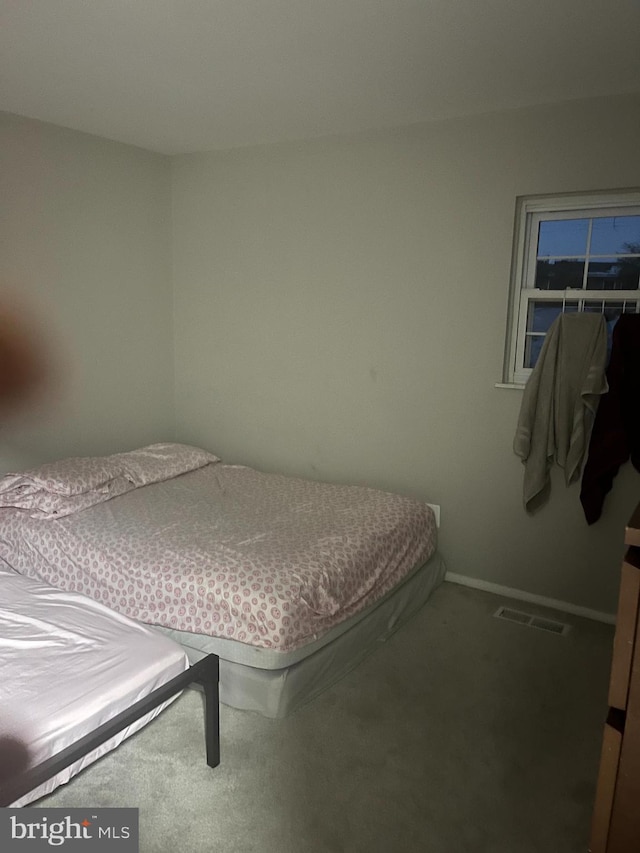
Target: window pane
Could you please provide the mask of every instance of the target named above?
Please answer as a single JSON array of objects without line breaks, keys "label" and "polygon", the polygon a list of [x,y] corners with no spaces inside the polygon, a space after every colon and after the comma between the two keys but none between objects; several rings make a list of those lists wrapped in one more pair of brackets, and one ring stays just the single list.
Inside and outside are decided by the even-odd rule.
[{"label": "window pane", "polygon": [[622,313],[637,313],[638,307],[636,301],[606,301],[603,305],[603,300],[585,300],[583,310],[587,312],[594,312],[603,313],[607,322],[616,321]]},{"label": "window pane", "polygon": [[573,256],[586,254],[589,219],[573,219],[569,220],[548,220],[540,222],[539,231],[537,257],[557,256]]},{"label": "window pane", "polygon": [[595,261],[590,261],[588,266],[587,289],[596,290],[629,290],[638,289],[638,283],[640,275],[640,259],[619,259],[612,258]]},{"label": "window pane", "polygon": [[508,369],[504,372],[510,381],[523,382],[539,359],[549,328],[563,311],[598,312],[610,332],[622,314],[634,312],[640,317],[640,190],[632,193],[613,192],[607,195],[577,194],[548,197],[548,208],[540,196],[520,199],[518,203],[518,229],[512,268],[518,271],[518,280],[513,280],[512,304],[519,307],[513,312],[508,341],[509,352]]},{"label": "window pane", "polygon": [[610,355],[612,342],[612,335],[613,329],[619,317],[623,313],[635,313],[637,309],[635,302],[616,302],[610,301],[603,304],[602,300],[585,300],[584,305],[584,311],[601,313],[604,315],[607,329],[607,361]]},{"label": "window pane", "polygon": [[603,304],[603,300],[585,300],[583,310],[590,313],[603,313],[607,322],[615,322],[623,311],[624,307],[624,302],[614,302],[608,301]]},{"label": "window pane", "polygon": [[[554,321],[563,311],[563,301],[536,301],[530,300],[528,308],[527,329],[525,340],[524,367],[531,368],[535,366],[544,342],[548,330]],[[564,309],[565,313],[578,311],[578,303],[574,301],[564,303]]]},{"label": "window pane", "polygon": [[591,254],[611,254],[640,253],[640,216],[619,216],[611,217],[594,218],[593,222],[591,244],[590,250]]},{"label": "window pane", "polygon": [[533,368],[537,362],[545,337],[544,335],[532,336],[527,335],[525,341],[525,345],[524,368]]},{"label": "window pane", "polygon": [[[530,300],[529,304],[527,322],[527,332],[546,332],[557,317],[563,310],[563,301],[538,301]],[[575,301],[564,303],[564,309],[565,313],[574,312],[578,310],[578,303]]]},{"label": "window pane", "polygon": [[583,288],[584,259],[568,259],[566,260],[551,261],[538,260],[536,266],[536,273],[535,288],[545,290],[562,290],[570,288]]}]

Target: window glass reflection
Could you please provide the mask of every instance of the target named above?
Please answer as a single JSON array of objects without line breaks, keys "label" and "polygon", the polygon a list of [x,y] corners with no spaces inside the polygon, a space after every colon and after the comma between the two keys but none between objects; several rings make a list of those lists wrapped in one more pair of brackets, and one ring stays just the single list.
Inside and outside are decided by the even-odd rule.
[{"label": "window glass reflection", "polygon": [[594,290],[631,290],[638,289],[640,274],[640,259],[609,258],[589,262],[587,278],[587,289]]},{"label": "window glass reflection", "polygon": [[620,216],[616,217],[601,217],[593,219],[590,253],[601,255],[611,254],[640,253],[640,216]]},{"label": "window glass reflection", "polygon": [[540,222],[539,228],[537,257],[577,256],[586,254],[589,225],[589,219],[572,219],[568,220],[549,220]]},{"label": "window glass reflection", "polygon": [[584,259],[577,259],[561,260],[538,260],[536,266],[536,273],[535,288],[545,290],[564,290],[570,288],[583,288]]}]

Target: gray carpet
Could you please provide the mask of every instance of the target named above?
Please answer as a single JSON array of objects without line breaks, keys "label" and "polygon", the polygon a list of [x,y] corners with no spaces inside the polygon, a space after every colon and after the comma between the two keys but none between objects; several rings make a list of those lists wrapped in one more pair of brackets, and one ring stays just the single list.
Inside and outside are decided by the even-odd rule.
[{"label": "gray carpet", "polygon": [[[276,721],[221,706],[222,764],[214,771],[205,766],[201,694],[189,690],[152,724],[37,805],[68,807],[139,806],[142,853],[395,853],[582,853],[586,850],[606,701],[613,627],[504,600],[496,596],[446,583],[439,588],[418,615],[358,668],[315,701],[284,720]],[[501,602],[572,623],[572,632],[563,637],[490,618]]]}]

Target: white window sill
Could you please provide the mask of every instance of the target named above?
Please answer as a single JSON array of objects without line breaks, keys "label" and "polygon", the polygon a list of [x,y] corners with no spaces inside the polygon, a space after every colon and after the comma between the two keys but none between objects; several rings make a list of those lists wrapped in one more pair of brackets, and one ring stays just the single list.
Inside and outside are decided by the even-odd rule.
[{"label": "white window sill", "polygon": [[509,389],[524,390],[526,384],[506,383],[495,383],[494,387],[504,389]]}]

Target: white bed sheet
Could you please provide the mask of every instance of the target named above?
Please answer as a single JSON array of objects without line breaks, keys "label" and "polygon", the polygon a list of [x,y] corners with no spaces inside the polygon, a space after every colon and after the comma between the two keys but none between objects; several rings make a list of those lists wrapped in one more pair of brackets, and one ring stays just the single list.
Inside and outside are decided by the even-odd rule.
[{"label": "white bed sheet", "polygon": [[[5,569],[0,572],[0,734],[22,738],[28,744],[33,765],[38,764],[70,745],[188,668],[189,662],[184,650],[170,639],[79,594],[62,591]],[[146,724],[177,696],[173,697],[36,789],[13,803],[13,807],[25,805],[49,793]]]}]

